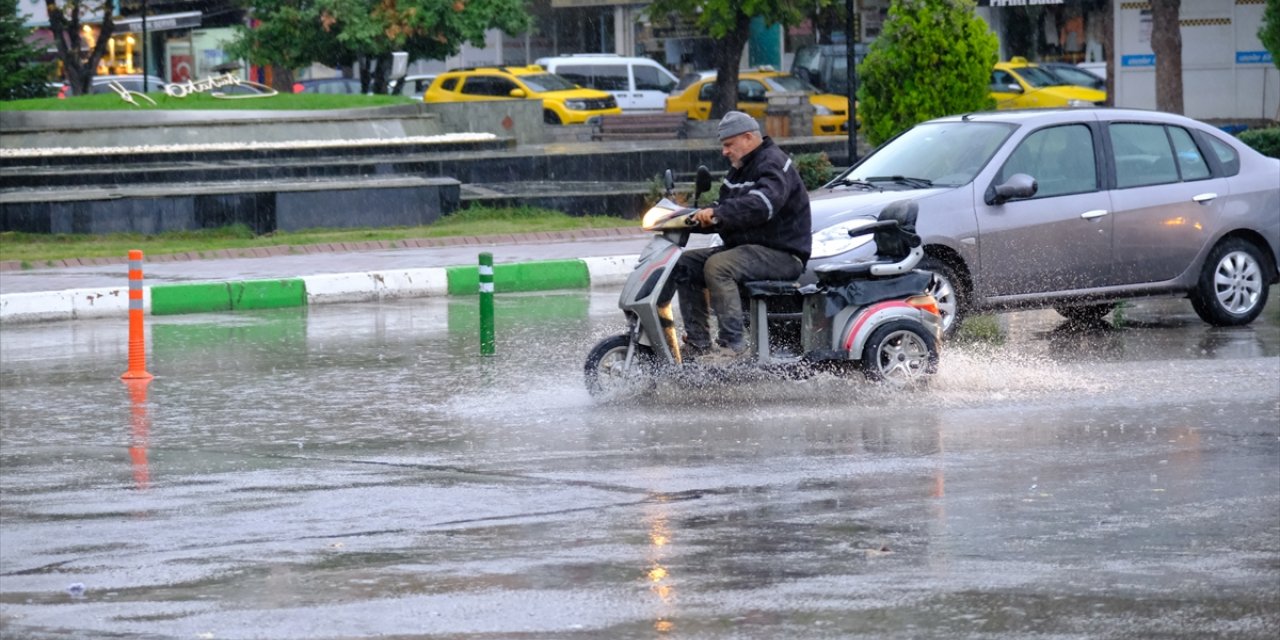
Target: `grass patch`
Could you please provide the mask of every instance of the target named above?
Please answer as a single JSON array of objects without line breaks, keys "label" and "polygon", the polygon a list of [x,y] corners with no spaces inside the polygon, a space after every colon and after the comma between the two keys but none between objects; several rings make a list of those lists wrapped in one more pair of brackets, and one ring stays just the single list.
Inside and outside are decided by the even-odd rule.
[{"label": "grass patch", "polygon": [[126,233],[100,235],[78,234],[36,234],[17,232],[0,232],[0,260],[19,260],[26,269],[30,264],[70,258],[125,257],[129,249],[139,249],[149,256],[190,252],[207,253],[220,250],[278,246],[295,247],[323,243],[380,241],[459,236],[475,236],[638,226],[638,221],[610,216],[571,216],[557,211],[527,207],[517,208],[472,207],[447,216],[432,225],[412,227],[313,229],[291,232],[279,232],[257,236],[245,225],[193,231],[167,232],[153,235]]},{"label": "grass patch", "polygon": [[981,315],[971,315],[966,318],[954,337],[953,342],[964,344],[984,343],[997,345],[1005,342],[1006,337],[1001,328],[997,316],[992,314],[983,314]]},{"label": "grass patch", "polygon": [[375,107],[415,103],[421,100],[397,95],[350,95],[346,94],[282,93],[271,97],[244,99],[218,99],[204,93],[194,94],[181,98],[175,98],[161,92],[152,92],[147,94],[157,103],[153,106],[135,97],[141,106],[135,106],[125,102],[115,93],[72,96],[65,99],[43,98],[0,102],[0,111],[142,111],[165,110],[315,110]]}]

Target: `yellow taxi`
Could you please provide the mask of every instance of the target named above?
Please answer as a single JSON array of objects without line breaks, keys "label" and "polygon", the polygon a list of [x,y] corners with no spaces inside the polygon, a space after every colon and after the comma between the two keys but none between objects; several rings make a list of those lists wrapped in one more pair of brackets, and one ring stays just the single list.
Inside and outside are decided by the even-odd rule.
[{"label": "yellow taxi", "polygon": [[[848,118],[848,99],[843,96],[821,93],[806,81],[787,73],[765,69],[740,71],[738,86],[738,109],[758,119],[764,118],[768,102],[767,94],[774,92],[800,92],[808,94],[810,102],[815,110],[813,121],[813,135],[838,135],[847,134]],[[714,72],[700,72],[686,77],[666,101],[666,112],[686,113],[688,118],[696,120],[708,120],[717,90]]]},{"label": "yellow taxi", "polygon": [[997,63],[991,74],[990,96],[995,99],[997,109],[1054,108],[1063,107],[1102,106],[1107,98],[1105,92],[1090,88],[1065,84],[1056,76],[1021,57],[1014,57],[1010,61]]},{"label": "yellow taxi", "polygon": [[544,121],[549,124],[578,124],[585,123],[601,115],[610,115],[622,113],[614,96],[604,91],[583,88],[560,76],[548,72],[538,65],[523,66],[485,67],[459,69],[440,74],[433,81],[424,94],[424,102],[456,102],[504,99],[541,99],[543,104]]}]

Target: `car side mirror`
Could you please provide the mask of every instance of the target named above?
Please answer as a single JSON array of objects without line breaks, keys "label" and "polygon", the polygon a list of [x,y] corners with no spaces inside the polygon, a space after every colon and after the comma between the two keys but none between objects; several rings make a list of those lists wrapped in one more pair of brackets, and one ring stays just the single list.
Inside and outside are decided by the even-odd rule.
[{"label": "car side mirror", "polygon": [[510,96],[514,98],[523,98],[528,97],[526,93],[523,89],[517,88],[516,89],[512,89],[509,93]]},{"label": "car side mirror", "polygon": [[1038,183],[1033,177],[1022,173],[1016,173],[1005,182],[999,185],[994,185],[987,190],[985,201],[988,205],[999,205],[1013,199],[1028,198],[1034,196],[1038,189]]},{"label": "car side mirror", "polygon": [[1023,93],[1023,90],[1021,86],[1017,84],[1009,84],[1005,86],[1005,90],[1010,92],[1017,93]]}]

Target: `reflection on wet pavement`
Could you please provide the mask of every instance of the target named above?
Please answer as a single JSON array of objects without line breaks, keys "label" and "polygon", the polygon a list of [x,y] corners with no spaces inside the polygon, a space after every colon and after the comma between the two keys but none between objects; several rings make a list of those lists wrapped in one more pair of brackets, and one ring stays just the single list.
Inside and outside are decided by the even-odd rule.
[{"label": "reflection on wet pavement", "polygon": [[824,375],[809,380],[660,386],[655,395],[609,404],[593,404],[581,384],[582,360],[593,342],[622,329],[613,294],[601,292],[499,297],[497,357],[479,357],[476,313],[470,300],[428,300],[152,320],[149,327],[152,380],[142,397],[118,380],[126,361],[125,328],[100,322],[6,328],[0,338],[0,630],[6,637],[321,638],[377,637],[1006,637],[1275,637],[1280,619],[1280,313],[1243,328],[1213,329],[1176,313],[1129,309],[1122,326],[1068,327],[1051,311],[996,316],[1001,338],[948,344],[939,376],[925,392],[888,392],[861,381]]}]

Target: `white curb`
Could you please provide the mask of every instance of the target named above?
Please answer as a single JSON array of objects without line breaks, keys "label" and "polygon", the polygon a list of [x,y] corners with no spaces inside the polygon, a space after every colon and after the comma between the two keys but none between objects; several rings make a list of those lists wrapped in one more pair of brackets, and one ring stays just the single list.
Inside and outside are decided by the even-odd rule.
[{"label": "white curb", "polygon": [[638,261],[638,255],[596,257],[582,258],[588,269],[591,287],[616,285],[623,284],[634,269]]},{"label": "white curb", "polygon": [[[20,293],[0,295],[0,323],[21,323],[109,317],[128,318],[128,284],[124,286],[101,289],[77,289],[58,291]],[[143,287],[143,302],[144,312],[150,309],[150,287]]]}]

